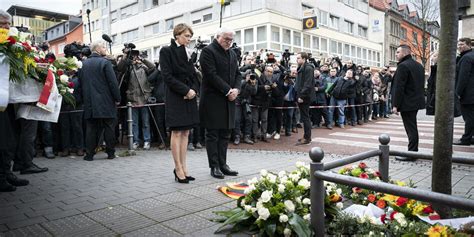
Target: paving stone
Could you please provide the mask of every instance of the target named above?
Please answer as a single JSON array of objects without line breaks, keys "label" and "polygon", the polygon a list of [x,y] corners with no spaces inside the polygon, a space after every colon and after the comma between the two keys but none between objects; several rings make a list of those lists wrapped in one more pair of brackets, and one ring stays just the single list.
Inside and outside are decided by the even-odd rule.
[{"label": "paving stone", "polygon": [[201,230],[212,226],[216,224],[212,222],[200,217],[196,215],[190,214],[192,215],[188,215],[171,220],[162,223],[163,225],[168,227],[178,232],[183,234],[187,234]]},{"label": "paving stone", "polygon": [[195,196],[187,194],[180,192],[174,192],[172,193],[166,194],[155,197],[155,199],[168,203],[174,203],[178,202],[195,198]]},{"label": "paving stone", "polygon": [[122,236],[127,237],[143,237],[141,236],[148,237],[146,236],[152,237],[156,236],[163,237],[178,237],[183,235],[175,231],[160,224],[156,224],[156,225],[151,226],[138,230],[127,233]]},{"label": "paving stone", "polygon": [[131,211],[123,207],[117,206],[119,207],[111,207],[96,211],[85,214],[92,219],[102,224],[116,232],[120,234],[126,233],[135,230],[155,224],[156,222],[144,216],[137,213]]},{"label": "paving stone", "polygon": [[169,205],[169,204],[166,203],[152,198],[148,198],[150,199],[146,199],[132,202],[125,204],[121,205],[126,208],[127,208],[136,212],[143,212]]},{"label": "paving stone", "polygon": [[223,206],[217,206],[212,208],[211,208],[198,212],[194,213],[194,214],[204,218],[211,221],[215,219],[221,217],[214,213],[216,211],[225,211],[230,209],[229,207]]},{"label": "paving stone", "polygon": [[40,224],[51,233],[56,236],[115,236],[116,234],[102,225],[83,215],[75,215],[77,216],[68,217]]},{"label": "paving stone", "polygon": [[40,216],[36,217],[30,218],[24,220],[18,221],[7,221],[6,224],[7,225],[9,229],[14,229],[18,228],[32,225],[47,221],[44,217]]},{"label": "paving stone", "polygon": [[76,215],[82,213],[78,210],[74,209],[70,210],[61,210],[63,211],[48,214],[44,214],[44,217],[49,220],[54,220],[62,218]]},{"label": "paving stone", "polygon": [[149,209],[150,210],[139,212],[143,215],[158,222],[168,221],[169,220],[179,217],[186,216],[184,215],[190,214],[185,210],[180,208],[169,204],[163,206],[159,206]]},{"label": "paving stone", "polygon": [[195,198],[173,203],[171,205],[184,209],[191,212],[191,213],[207,209],[218,205],[220,204],[211,201],[202,199],[195,197]]},{"label": "paving stone", "polygon": [[24,237],[35,236],[43,237],[44,236],[52,236],[48,231],[43,228],[38,224],[36,224],[34,225],[28,226],[21,228],[13,230],[11,230],[3,234],[0,234],[0,236],[11,237],[15,237],[20,236]]}]

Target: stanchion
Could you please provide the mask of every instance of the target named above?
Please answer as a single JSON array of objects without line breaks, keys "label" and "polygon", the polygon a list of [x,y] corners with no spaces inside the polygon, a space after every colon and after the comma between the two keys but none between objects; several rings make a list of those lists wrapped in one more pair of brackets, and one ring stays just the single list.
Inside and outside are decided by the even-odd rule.
[{"label": "stanchion", "polygon": [[318,147],[314,147],[310,150],[309,155],[312,161],[310,164],[310,170],[311,184],[310,189],[311,211],[311,223],[316,237],[325,237],[325,206],[324,199],[326,193],[323,180],[316,177],[314,174],[317,171],[324,172],[324,163],[321,162],[324,156],[324,153],[322,149]]},{"label": "stanchion", "polygon": [[128,133],[128,149],[129,153],[133,153],[134,152],[133,145],[133,125],[132,110],[132,106],[131,102],[128,102],[127,105],[127,115]]},{"label": "stanchion", "polygon": [[379,137],[379,143],[380,141],[379,150],[382,152],[379,156],[379,171],[381,176],[381,180],[385,182],[389,182],[389,147],[388,143],[390,142],[390,136],[387,134],[381,134]]}]

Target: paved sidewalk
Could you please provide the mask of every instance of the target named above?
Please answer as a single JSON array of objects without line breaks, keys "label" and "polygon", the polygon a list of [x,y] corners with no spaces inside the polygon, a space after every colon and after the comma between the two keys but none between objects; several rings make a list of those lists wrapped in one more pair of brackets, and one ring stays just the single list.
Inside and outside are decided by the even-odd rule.
[{"label": "paved sidewalk", "polygon": [[[296,161],[310,162],[307,153],[290,152],[229,150],[228,161],[230,167],[239,171],[240,175],[234,178],[228,177],[223,181],[210,177],[205,150],[188,152],[188,162],[190,172],[197,180],[189,184],[178,184],[173,179],[173,164],[170,151],[150,150],[152,151],[139,151],[137,156],[106,160],[104,154],[99,154],[98,159],[92,162],[83,161],[82,158],[58,158],[51,160],[39,158],[34,161],[39,165],[49,167],[50,171],[46,173],[20,176],[30,180],[31,184],[25,187],[21,187],[14,193],[0,193],[0,236],[134,236],[211,236],[220,224],[210,221],[215,215],[211,212],[235,207],[235,202],[217,191],[216,187],[232,181],[245,181],[255,176],[264,168],[271,171],[292,170]],[[390,164],[391,178],[403,180],[412,179],[419,188],[428,189],[431,181],[431,164],[422,160],[412,163],[403,163],[393,160]],[[463,166],[453,165],[453,194],[474,199],[474,166]],[[370,167],[377,168],[376,158],[366,161]],[[336,159],[336,155],[327,155],[325,161]]]}]

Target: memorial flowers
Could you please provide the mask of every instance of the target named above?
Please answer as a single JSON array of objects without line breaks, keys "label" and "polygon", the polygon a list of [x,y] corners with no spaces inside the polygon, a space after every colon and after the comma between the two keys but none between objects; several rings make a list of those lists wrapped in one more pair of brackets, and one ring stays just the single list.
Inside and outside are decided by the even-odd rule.
[{"label": "memorial flowers", "polygon": [[13,27],[9,29],[0,29],[0,54],[6,55],[7,62],[10,66],[10,81],[20,82],[30,77],[37,78],[38,76],[36,72],[36,63],[34,60],[34,53],[37,49],[34,47],[32,47],[27,34],[18,31],[16,28]]},{"label": "memorial flowers", "polygon": [[[310,184],[309,166],[301,162],[297,162],[295,171],[290,172],[282,171],[278,173],[273,173],[263,169],[260,173],[260,178],[254,178],[248,181],[249,187],[245,190],[246,196],[239,199],[236,208],[229,211],[217,212],[215,213],[225,218],[218,220],[223,223],[222,227],[216,231],[219,232],[226,226],[231,225],[233,233],[245,229],[251,231],[257,231],[260,235],[267,236],[311,236],[310,223],[310,211],[311,203],[309,194]],[[342,190],[338,189],[336,185],[331,183],[325,183],[327,192],[325,203],[326,211],[326,215],[336,215],[338,210],[342,208]]]}]

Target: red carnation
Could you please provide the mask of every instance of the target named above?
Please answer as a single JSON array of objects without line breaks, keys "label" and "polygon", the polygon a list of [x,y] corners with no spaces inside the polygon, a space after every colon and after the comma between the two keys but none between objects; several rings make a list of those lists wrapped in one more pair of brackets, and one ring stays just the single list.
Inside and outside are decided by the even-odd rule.
[{"label": "red carnation", "polygon": [[393,211],[390,215],[390,220],[394,220],[394,215],[399,212],[395,211]]},{"label": "red carnation", "polygon": [[379,171],[376,171],[374,174],[375,177],[380,177],[381,176]]},{"label": "red carnation", "polygon": [[8,41],[10,45],[12,45],[16,43],[16,39],[14,37],[10,36],[9,36],[7,40]]},{"label": "red carnation", "polygon": [[367,168],[367,166],[364,162],[360,162],[362,163],[359,163],[359,168],[363,169]]},{"label": "red carnation", "polygon": [[35,56],[34,59],[36,63],[39,63],[40,62],[40,58]]},{"label": "red carnation", "polygon": [[68,85],[69,88],[74,88],[74,83],[73,82],[69,82]]},{"label": "red carnation", "polygon": [[359,176],[359,177],[364,179],[368,179],[370,177],[365,173],[361,173]]},{"label": "red carnation", "polygon": [[47,62],[52,64],[55,60],[56,59],[52,57],[48,57],[47,60]]},{"label": "red carnation", "polygon": [[434,211],[431,206],[428,206],[423,209],[423,213],[428,214],[435,212]]},{"label": "red carnation", "polygon": [[380,218],[382,223],[384,223],[385,225],[386,215],[387,214],[383,214]]},{"label": "red carnation", "polygon": [[362,191],[362,189],[358,187],[353,187],[352,190],[354,193],[361,193]]},{"label": "red carnation", "polygon": [[30,45],[28,43],[24,42],[22,42],[22,44],[26,51],[28,51],[28,52],[32,50]]},{"label": "red carnation", "polygon": [[60,76],[64,74],[64,71],[60,69],[57,71],[58,76]]},{"label": "red carnation", "polygon": [[396,202],[397,207],[398,206],[402,206],[408,202],[408,198],[400,197],[399,197]]}]

